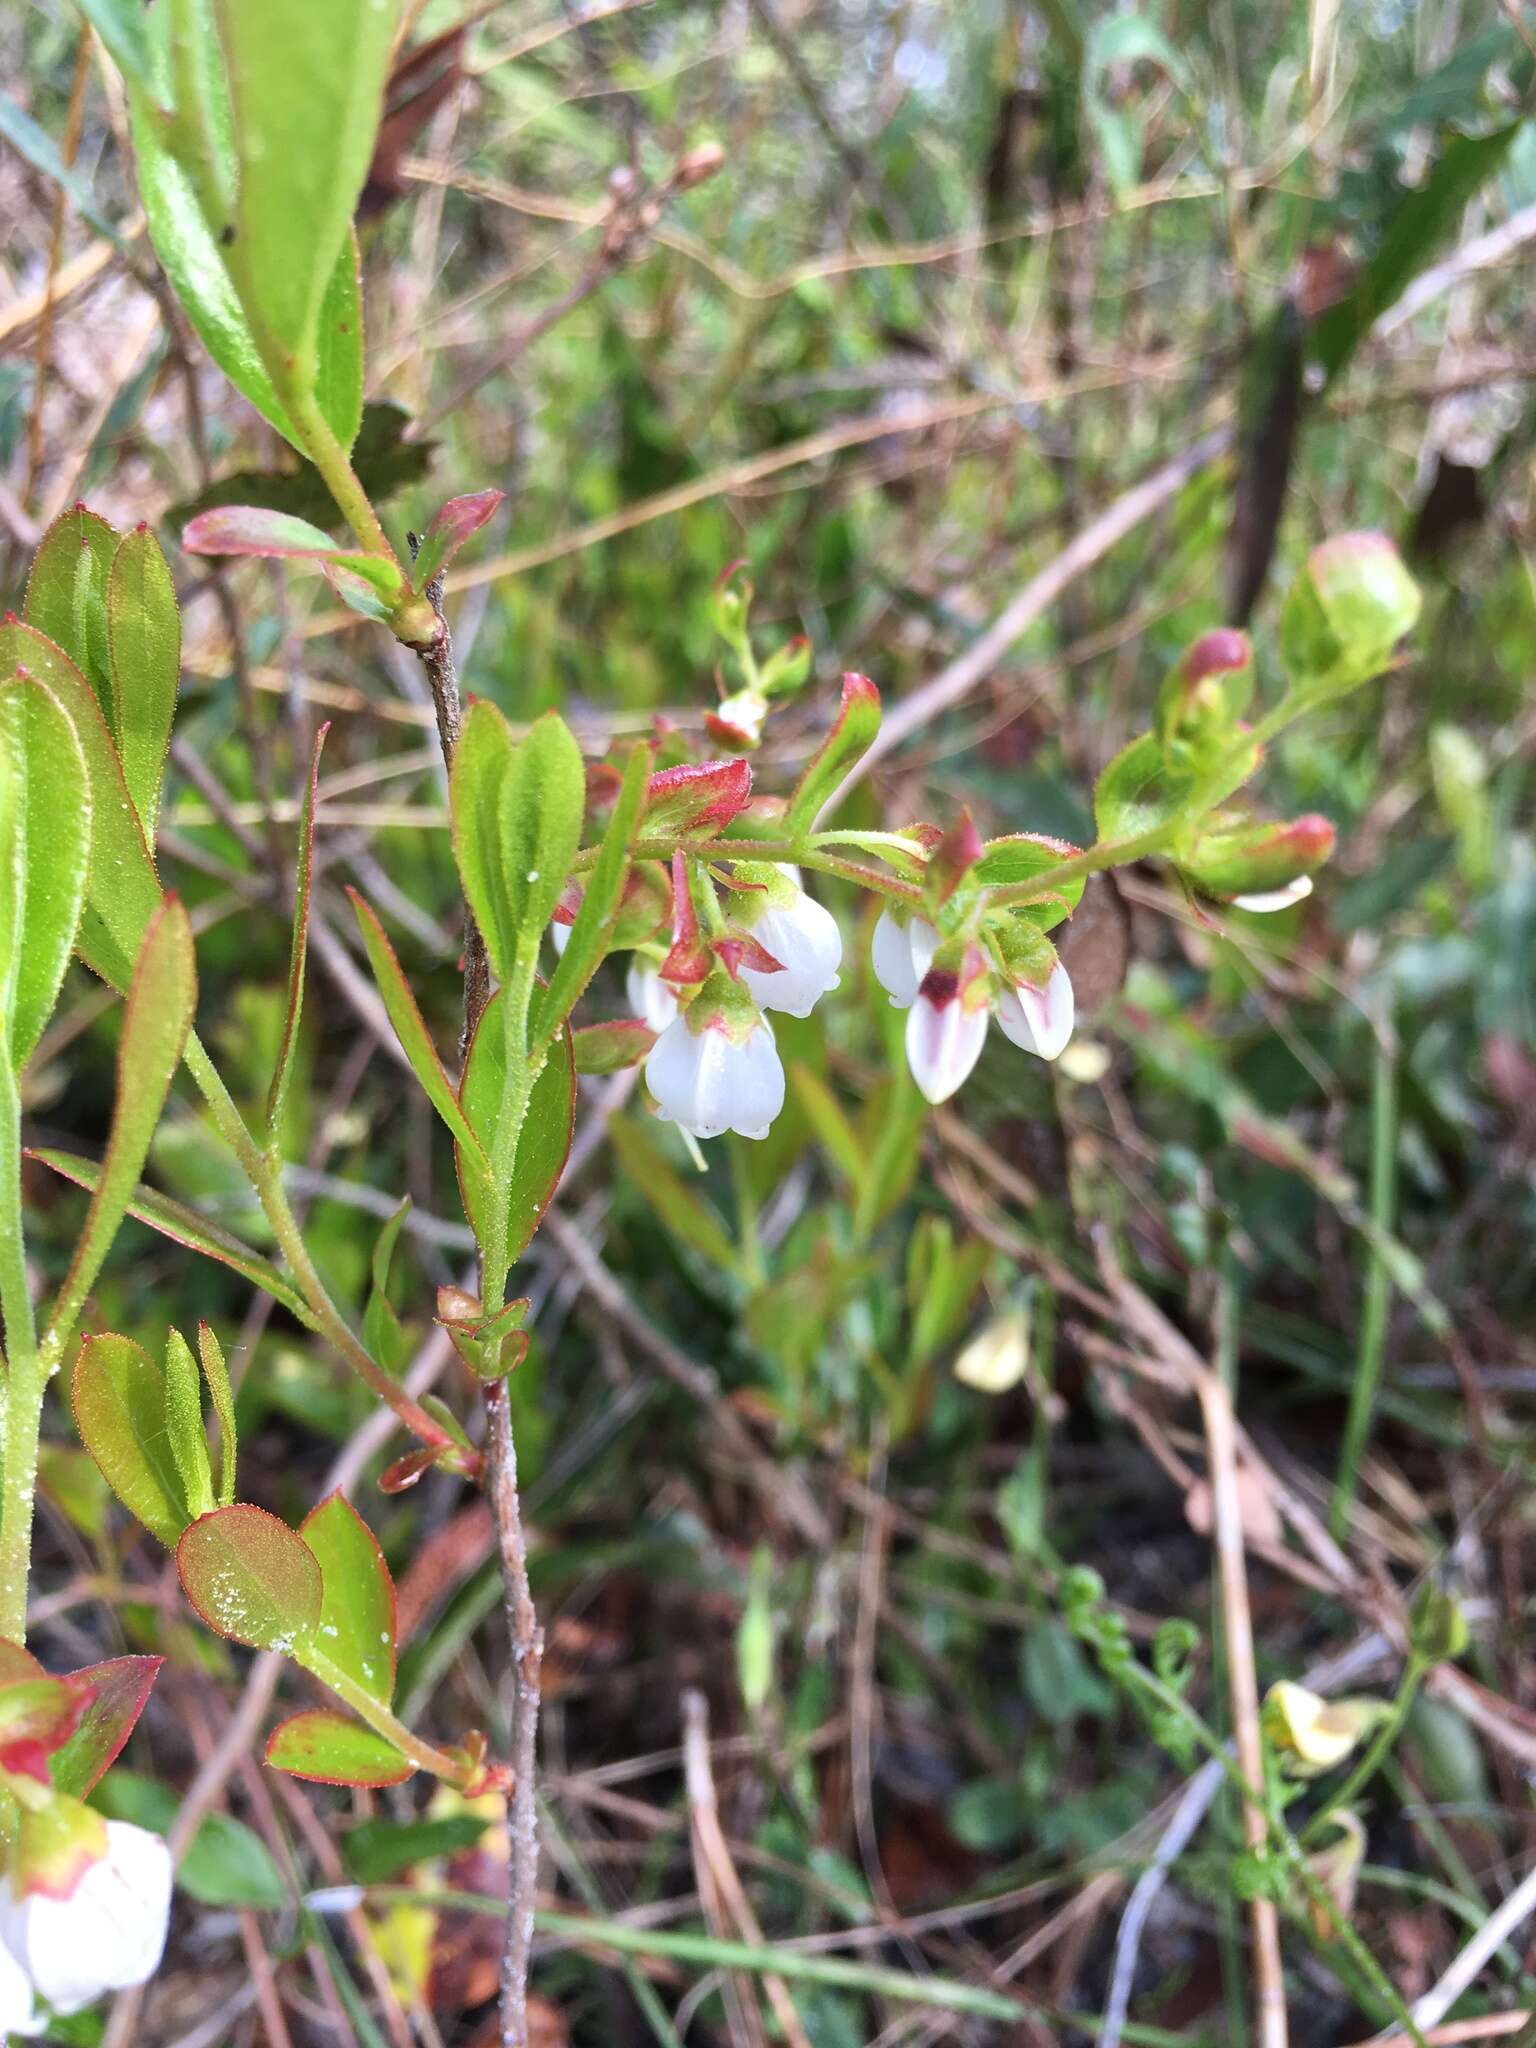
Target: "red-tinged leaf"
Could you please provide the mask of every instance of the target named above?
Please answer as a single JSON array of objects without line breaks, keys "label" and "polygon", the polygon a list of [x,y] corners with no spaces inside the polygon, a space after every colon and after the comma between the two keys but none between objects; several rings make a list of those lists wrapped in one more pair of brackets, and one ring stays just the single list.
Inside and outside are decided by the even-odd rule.
[{"label": "red-tinged leaf", "polygon": [[91,838],[85,905],[76,940],[76,950],[87,965],[120,993],[127,992],[147,927],[161,903],[163,894],[106,717],[80,670],[57,645],[30,626],[8,616],[0,622],[0,676],[20,670],[55,697],[69,718],[84,756],[91,797]]},{"label": "red-tinged leaf", "polygon": [[302,1522],[299,1533],[320,1566],[323,1587],[320,1615],[311,1640],[315,1654],[301,1652],[302,1661],[325,1678],[324,1663],[333,1664],[371,1696],[387,1705],[394,1690],[396,1643],[395,1589],[375,1536],[340,1492],[330,1495]]},{"label": "red-tinged leaf", "polygon": [[147,927],[127,995],[117,1056],[117,1091],[107,1149],[75,1253],[50,1318],[50,1334],[61,1344],[72,1332],[134,1194],[158,1120],[191,1030],[197,994],[193,943],[188,913],[176,897],[167,895]]},{"label": "red-tinged leaf", "polygon": [[45,1675],[18,1679],[0,1689],[0,1752],[20,1742],[38,1743],[49,1753],[66,1739],[78,1720],[82,1699],[61,1679]]},{"label": "red-tinged leaf", "polygon": [[175,1551],[183,1591],[202,1619],[219,1633],[256,1648],[291,1652],[312,1632],[322,1610],[322,1568],[302,1538],[271,1513],[249,1504],[239,1504],[204,1515],[184,1531]]},{"label": "red-tinged leaf", "polygon": [[349,887],[347,892],[352,901],[377,986],[400,1043],[422,1087],[459,1145],[479,1156],[482,1148],[459,1104],[458,1097],[392,947],[375,913],[361,896]]},{"label": "red-tinged leaf", "polygon": [[637,1065],[645,1058],[655,1043],[656,1033],[638,1019],[619,1019],[577,1028],[572,1035],[576,1070],[579,1074],[598,1075],[612,1074]]},{"label": "red-tinged leaf", "polygon": [[647,786],[646,823],[649,837],[716,836],[744,809],[751,797],[752,771],[746,759],[738,758],[729,761],[680,765],[652,775]]},{"label": "red-tinged leaf", "polygon": [[295,893],[286,1009],[281,1044],[267,1102],[266,1129],[269,1143],[280,1139],[283,1115],[297,1047],[304,992],[308,929],[313,883],[313,831],[321,753],[330,728],[328,722],[321,725],[315,735],[299,823]]},{"label": "red-tinged leaf", "polygon": [[424,1447],[405,1454],[384,1470],[378,1481],[379,1490],[387,1494],[397,1494],[407,1490],[418,1482],[422,1476],[439,1462],[441,1451],[438,1447]]},{"label": "red-tinged leaf", "polygon": [[401,1783],[412,1775],[417,1766],[382,1736],[363,1724],[326,1710],[310,1710],[298,1713],[278,1725],[268,1740],[264,1759],[270,1766],[311,1782],[363,1788],[383,1788]]},{"label": "red-tinged leaf", "polygon": [[363,579],[391,604],[406,595],[407,585],[399,569],[383,557],[346,549],[320,529],[292,514],[255,506],[222,506],[196,515],[183,530],[182,543],[187,552],[204,555],[279,558],[333,563]]},{"label": "red-tinged leaf", "polygon": [[146,1704],[164,1659],[158,1656],[125,1656],[88,1666],[66,1675],[66,1683],[89,1694],[78,1724],[66,1742],[51,1758],[51,1777],[56,1790],[75,1798],[84,1798],[121,1753]]},{"label": "red-tinged leaf", "polygon": [[875,685],[868,677],[853,671],[843,675],[839,712],[827,735],[803,771],[791,797],[783,825],[787,836],[810,830],[823,810],[831,804],[848,773],[874,742],[881,725],[881,701]]},{"label": "red-tinged leaf", "polygon": [[504,493],[496,489],[456,497],[444,504],[435,515],[424,536],[414,564],[413,581],[416,591],[422,591],[444,569],[461,546],[490,520],[504,499]]},{"label": "red-tinged leaf", "polygon": [[174,1548],[194,1514],[172,1444],[165,1373],[138,1344],[122,1335],[107,1333],[88,1338],[82,1346],[71,1381],[71,1402],[80,1439],[118,1500],[169,1549]]},{"label": "red-tinged leaf", "polygon": [[[518,1145],[511,1186],[506,1245],[509,1265],[525,1251],[552,1197],[570,1151],[575,1114],[575,1071],[570,1032],[561,1032],[533,1086]],[[461,1106],[471,1126],[482,1137],[486,1153],[504,1098],[505,1048],[499,1010],[504,995],[499,989],[482,1015],[470,1047],[460,1094]],[[482,1245],[492,1192],[489,1176],[462,1148],[455,1147],[456,1166],[466,1213]]]},{"label": "red-tinged leaf", "polygon": [[[311,1330],[318,1327],[302,1296],[273,1264],[232,1235],[184,1205],[140,1184],[128,1201],[126,1213],[152,1227],[171,1240],[221,1262],[266,1292]],[[94,1192],[99,1185],[101,1169],[97,1163],[63,1151],[39,1148],[25,1153],[82,1188]]]}]

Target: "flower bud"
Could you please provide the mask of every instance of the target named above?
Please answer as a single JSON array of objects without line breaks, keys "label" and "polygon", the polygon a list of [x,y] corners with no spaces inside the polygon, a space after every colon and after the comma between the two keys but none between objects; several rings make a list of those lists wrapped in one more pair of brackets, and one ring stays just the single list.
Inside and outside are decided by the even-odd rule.
[{"label": "flower bud", "polygon": [[1413,627],[1421,607],[1421,595],[1391,540],[1377,532],[1359,532],[1338,536],[1316,547],[1286,597],[1280,627],[1281,659],[1293,681],[1307,691],[1330,695],[1362,683],[1387,665],[1399,640]]},{"label": "flower bud", "polygon": [[728,564],[717,579],[711,595],[711,619],[717,633],[734,649],[739,649],[745,642],[748,616],[753,595],[753,586],[749,579],[739,574],[746,566],[744,558]]},{"label": "flower bud", "polygon": [[1179,864],[1194,884],[1212,895],[1241,899],[1241,907],[1254,908],[1253,897],[1293,891],[1298,881],[1308,881],[1301,895],[1310,894],[1310,876],[1330,857],[1337,839],[1333,824],[1320,814],[1309,814],[1285,823],[1250,823],[1222,828],[1202,834]]},{"label": "flower bud", "polygon": [[760,743],[769,706],[767,698],[759,689],[745,688],[725,698],[715,710],[706,714],[705,725],[710,735],[721,745],[738,752],[755,749]]},{"label": "flower bud", "polygon": [[1198,638],[1164,679],[1156,702],[1155,729],[1167,763],[1172,768],[1191,772],[1216,755],[1230,737],[1252,694],[1252,650],[1246,635],[1233,629],[1216,629]]},{"label": "flower bud", "polygon": [[800,634],[774,652],[760,667],[760,685],[765,694],[775,698],[794,694],[802,688],[809,677],[812,661],[812,648],[809,639]]}]

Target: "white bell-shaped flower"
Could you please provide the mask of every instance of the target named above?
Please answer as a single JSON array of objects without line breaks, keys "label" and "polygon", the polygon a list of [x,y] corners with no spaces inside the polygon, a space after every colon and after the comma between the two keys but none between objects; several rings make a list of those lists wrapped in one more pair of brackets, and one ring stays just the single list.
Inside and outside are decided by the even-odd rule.
[{"label": "white bell-shaped flower", "polygon": [[1283,886],[1269,890],[1240,894],[1231,898],[1232,907],[1251,913],[1271,913],[1285,910],[1309,897],[1313,893],[1314,883],[1311,875],[1302,874]]},{"label": "white bell-shaped flower", "polygon": [[[957,986],[933,988],[941,979],[936,973],[927,977],[910,1008],[905,1031],[905,1046],[910,1069],[923,1096],[935,1106],[949,1099],[967,1078],[979,1059],[987,1033],[988,1006],[967,1007]],[[953,975],[942,979],[947,984],[955,982]]]},{"label": "white bell-shaped flower", "polygon": [[794,885],[785,902],[770,901],[750,922],[750,936],[782,964],[777,971],[765,971],[742,965],[741,980],[759,1005],[798,1017],[807,1017],[820,997],[838,986],[843,939],[833,914],[802,890]]},{"label": "white bell-shaped flower", "polygon": [[1024,982],[1016,988],[1005,988],[997,997],[996,1012],[999,1027],[1014,1044],[1047,1060],[1054,1061],[1069,1043],[1075,1023],[1075,996],[1066,968],[1058,962],[1043,988]]},{"label": "white bell-shaped flower", "polygon": [[751,1139],[763,1139],[784,1104],[785,1075],[770,1026],[759,1012],[742,1021],[713,1011],[694,1028],[691,1011],[702,1006],[703,995],[663,1030],[644,1064],[646,1081],[663,1117],[700,1139],[714,1138],[729,1130]]},{"label": "white bell-shaped flower", "polygon": [[653,1032],[660,1034],[676,1019],[679,1013],[676,995],[651,962],[637,953],[627,970],[625,984],[626,999],[633,1014]]},{"label": "white bell-shaped flower", "polygon": [[563,956],[573,928],[571,924],[557,920],[552,920],[548,928],[548,933],[556,958]]},{"label": "white bell-shaped flower", "polygon": [[903,1009],[912,1007],[939,944],[939,934],[927,920],[912,914],[903,921],[887,907],[876,922],[871,945],[871,965],[876,977],[889,996],[892,1006]]},{"label": "white bell-shaped flower", "polygon": [[[16,1899],[8,1886],[0,1888],[0,1943],[23,1969],[36,1992],[61,2016],[78,2012],[107,1993],[143,1984],[159,1965],[166,1939],[172,1888],[172,1864],[167,1844],[160,1836],[125,1821],[106,1822],[107,1853],[89,1864],[66,1899],[33,1892]],[[11,2030],[26,2033],[27,2027],[13,2024]]]}]

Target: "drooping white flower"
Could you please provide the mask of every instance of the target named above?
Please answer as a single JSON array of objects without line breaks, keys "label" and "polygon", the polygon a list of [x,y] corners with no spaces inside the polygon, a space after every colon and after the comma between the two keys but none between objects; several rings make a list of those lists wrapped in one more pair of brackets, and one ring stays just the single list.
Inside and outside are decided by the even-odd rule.
[{"label": "drooping white flower", "polygon": [[563,955],[571,935],[572,925],[555,919],[551,921],[548,930],[551,943],[557,959]]},{"label": "drooping white flower", "polygon": [[1057,962],[1043,988],[1027,982],[1002,990],[996,999],[996,1014],[1000,1029],[1016,1046],[1054,1062],[1070,1040],[1075,1022],[1075,996],[1066,968]]},{"label": "drooping white flower", "polygon": [[750,921],[750,935],[782,965],[777,971],[763,971],[744,964],[740,971],[742,981],[760,1006],[806,1018],[820,997],[838,986],[842,949],[842,936],[833,914],[793,883],[790,894],[782,902],[771,901]]},{"label": "drooping white flower", "polygon": [[910,1069],[923,1096],[935,1106],[949,1099],[967,1078],[979,1059],[986,1036],[989,1012],[987,1004],[967,1005],[957,975],[929,972],[910,1007],[905,1032],[905,1046]]},{"label": "drooping white flower", "polygon": [[705,1002],[703,993],[663,1031],[646,1059],[645,1078],[663,1116],[700,1139],[714,1138],[729,1130],[747,1138],[762,1139],[783,1106],[786,1088],[783,1068],[768,1021],[754,1010],[745,1020],[712,1009],[694,1026],[691,1013]]},{"label": "drooping white flower", "polygon": [[1240,894],[1230,899],[1233,907],[1251,913],[1271,913],[1285,910],[1309,897],[1313,893],[1314,883],[1311,875],[1303,873],[1281,887],[1269,890]]},{"label": "drooping white flower", "polygon": [[[167,1843],[159,1836],[130,1823],[113,1820],[106,1822],[107,1853],[87,1866],[68,1898],[55,1898],[36,1891],[17,1898],[8,1886],[0,1887],[0,1944],[23,1969],[37,1993],[61,2016],[78,2012],[108,1992],[143,1984],[159,1965],[166,1938],[172,1887],[172,1865]],[[12,2023],[12,2031],[27,2032],[29,2028]]]},{"label": "drooping white flower", "polygon": [[660,1034],[678,1017],[678,1004],[676,995],[649,960],[637,954],[633,958],[627,971],[625,985],[626,999],[633,1014],[646,1024],[651,1031]]},{"label": "drooping white flower", "polygon": [[1026,1311],[1016,1309],[996,1317],[968,1342],[954,1362],[954,1376],[964,1384],[988,1394],[1004,1394],[1024,1379],[1030,1359],[1030,1323]]},{"label": "drooping white flower", "polygon": [[887,907],[877,920],[871,943],[871,965],[876,977],[889,996],[893,1008],[911,1008],[939,944],[939,934],[927,920],[914,915],[902,920]]}]

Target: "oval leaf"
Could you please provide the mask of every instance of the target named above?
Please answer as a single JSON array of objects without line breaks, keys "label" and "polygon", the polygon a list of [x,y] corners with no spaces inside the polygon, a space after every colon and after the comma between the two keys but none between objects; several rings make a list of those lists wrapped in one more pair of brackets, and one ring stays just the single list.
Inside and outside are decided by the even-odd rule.
[{"label": "oval leaf", "polygon": [[102,708],[77,668],[60,648],[32,627],[10,616],[0,623],[0,675],[20,670],[47,689],[68,714],[84,757],[91,796],[91,843],[85,905],[76,940],[77,950],[89,966],[120,993],[127,991],[147,928],[162,902],[162,891]]},{"label": "oval leaf", "polygon": [[163,777],[178,694],[181,641],[180,616],[170,570],[157,538],[142,523],[121,539],[112,560],[106,591],[106,627],[113,727],[126,783],[150,846],[154,843]]},{"label": "oval leaf", "polygon": [[[537,1229],[563,1171],[573,1135],[575,1100],[574,1054],[569,1032],[557,1038],[533,1087],[515,1161],[510,1195],[507,1252],[509,1264],[521,1255]],[[491,1132],[502,1105],[505,1058],[499,1015],[502,992],[498,991],[482,1016],[470,1048],[460,1100],[470,1124],[488,1148]],[[461,1192],[470,1222],[483,1245],[490,1197],[487,1169],[456,1145],[455,1155]]]},{"label": "oval leaf", "polygon": [[318,1563],[322,1577],[322,1604],[313,1640],[316,1658],[302,1652],[302,1660],[311,1666],[333,1664],[371,1696],[387,1705],[394,1690],[396,1643],[395,1592],[391,1576],[374,1535],[342,1494],[336,1492],[320,1503],[301,1524],[300,1535]]},{"label": "oval leaf", "polygon": [[42,685],[20,676],[0,691],[0,996],[13,1070],[19,1072],[34,1050],[55,1005],[80,923],[89,866],[90,790],[84,756],[68,713]]},{"label": "oval leaf", "polygon": [[108,657],[107,596],[110,569],[119,537],[107,521],[78,503],[59,516],[44,533],[28,575],[24,610],[27,622],[62,648],[87,680],[110,724],[113,719]]},{"label": "oval leaf", "polygon": [[335,1785],[378,1788],[399,1784],[412,1775],[416,1766],[385,1738],[363,1724],[323,1709],[300,1712],[284,1721],[271,1733],[264,1756],[268,1765],[309,1781]]},{"label": "oval leaf", "polygon": [[142,1348],[122,1335],[108,1334],[86,1339],[77,1360],[71,1386],[72,1405],[81,1441],[121,1503],[168,1548],[174,1548],[193,1516],[170,1440],[164,1373]]},{"label": "oval leaf", "polygon": [[289,1652],[313,1629],[322,1608],[321,1568],[305,1542],[278,1518],[253,1505],[239,1504],[205,1515],[184,1531],[176,1549],[177,1566],[185,1594],[202,1619],[218,1632],[253,1647]]}]

